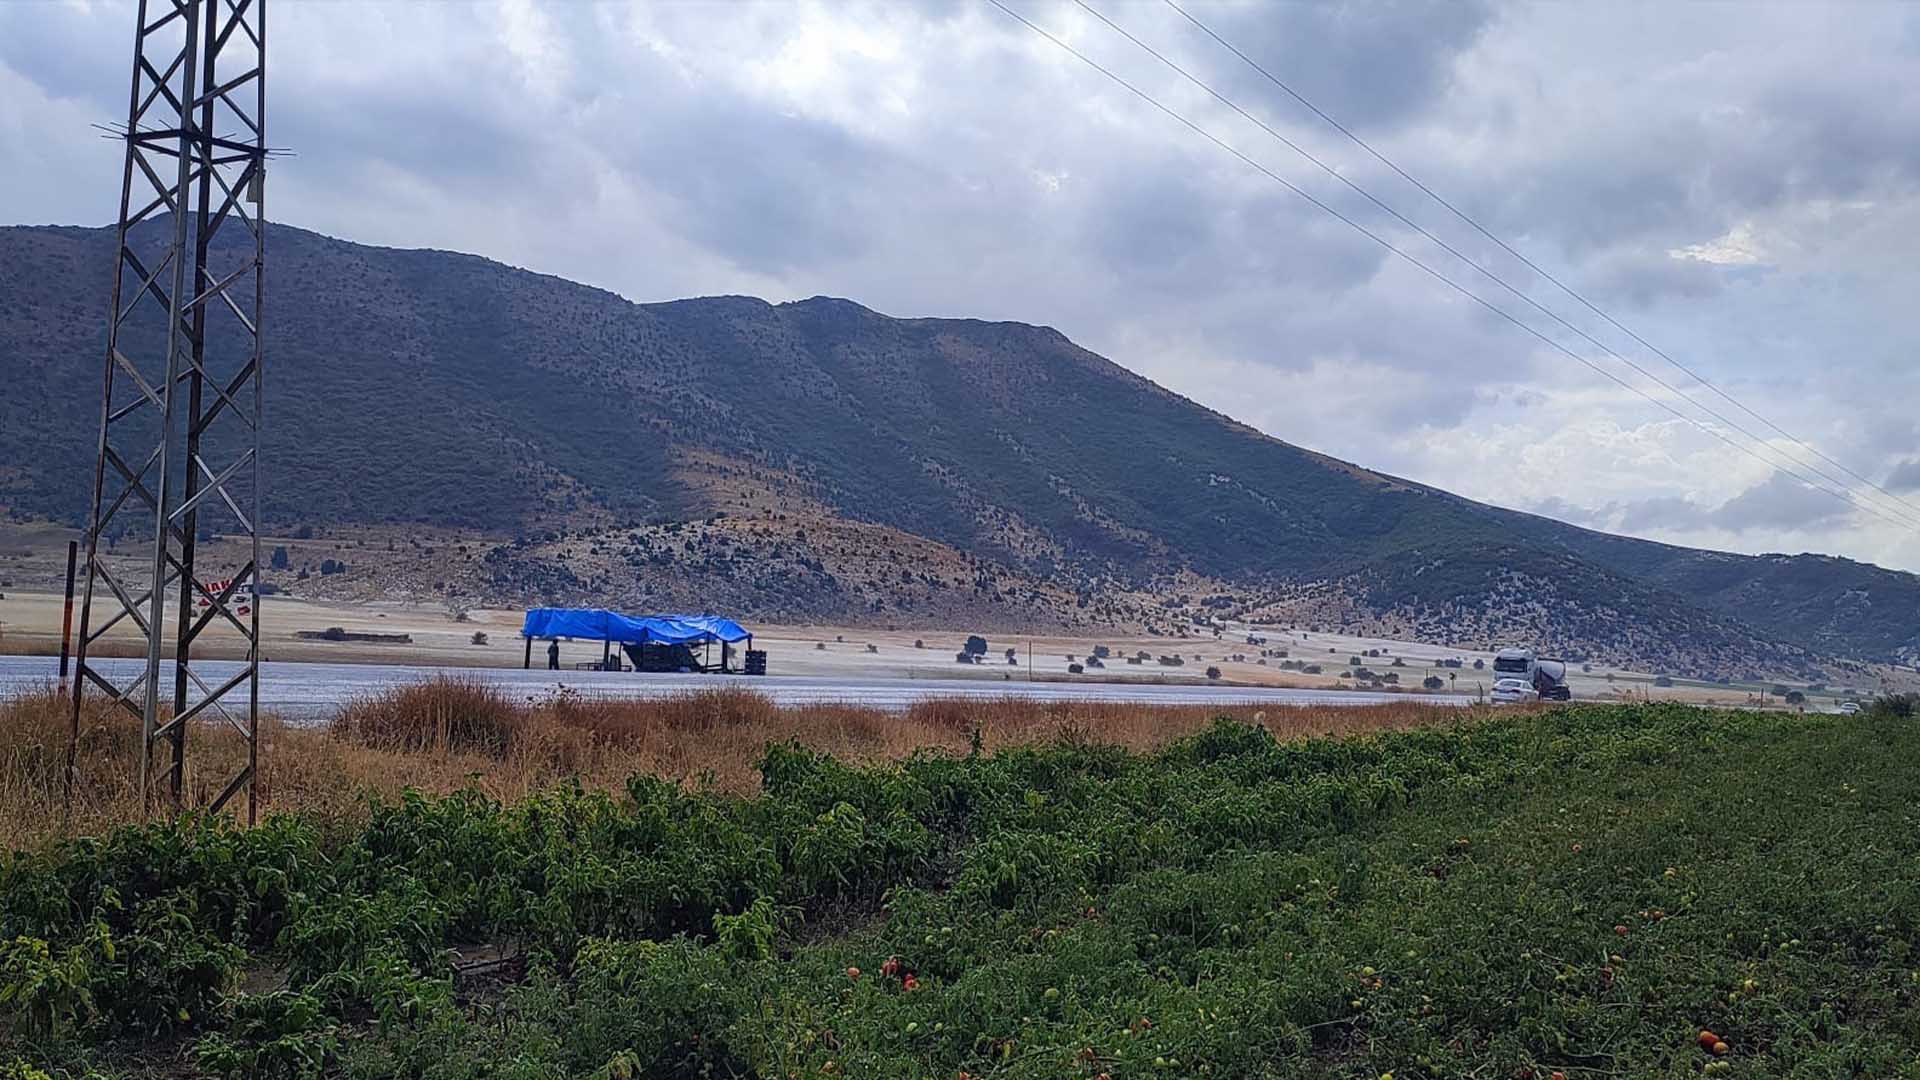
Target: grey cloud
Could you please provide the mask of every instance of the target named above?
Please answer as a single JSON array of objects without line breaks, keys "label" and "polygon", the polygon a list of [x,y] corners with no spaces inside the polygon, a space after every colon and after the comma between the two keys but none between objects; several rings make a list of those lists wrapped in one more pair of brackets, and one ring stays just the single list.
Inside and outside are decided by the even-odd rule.
[{"label": "grey cloud", "polygon": [[1835,497],[1777,472],[1767,480],[1733,497],[1711,513],[1710,523],[1736,533],[1757,529],[1796,530],[1805,529],[1848,515],[1847,505]]},{"label": "grey cloud", "polygon": [[100,109],[100,122],[124,123],[127,113],[126,84],[131,72],[131,9],[104,5],[95,9],[54,13],[43,10],[49,5],[0,5],[0,64],[11,68],[59,97],[84,101]]},{"label": "grey cloud", "polygon": [[1610,523],[1610,516],[1605,510],[1586,507],[1557,496],[1551,496],[1537,501],[1524,508],[1529,512],[1573,524],[1605,529]]},{"label": "grey cloud", "polygon": [[1680,496],[1657,496],[1615,504],[1600,516],[1612,519],[1616,528],[1631,532],[1683,533],[1701,530],[1722,530],[1736,534],[1756,531],[1801,532],[1847,518],[1849,507],[1832,495],[1778,472],[1769,478],[1713,507]]},{"label": "grey cloud", "polygon": [[1728,276],[1718,267],[1696,260],[1672,258],[1664,251],[1622,248],[1595,253],[1583,278],[1589,293],[1608,301],[1623,301],[1639,309],[1669,300],[1704,301],[1724,292]]},{"label": "grey cloud", "polygon": [[928,180],[914,164],[822,123],[750,110],[738,102],[687,103],[687,112],[629,128],[630,149],[618,156],[646,178],[653,188],[675,199],[682,213],[677,225],[681,232],[756,270],[780,272],[814,260],[850,258],[877,240],[868,194],[877,191],[926,191]]},{"label": "grey cloud", "polygon": [[1699,528],[1712,522],[1713,512],[1684,497],[1674,496],[1657,496],[1623,504],[1617,508],[1618,527],[1629,532],[1666,531],[1684,531]]},{"label": "grey cloud", "polygon": [[[1729,26],[1710,8],[1669,9],[1674,18],[1664,39],[1650,43],[1641,35],[1601,36],[1587,46],[1592,56],[1619,56],[1614,85],[1551,80],[1529,87],[1477,82],[1459,95],[1454,106],[1482,114],[1528,91],[1553,97],[1564,110],[1565,125],[1515,133],[1490,155],[1445,179],[1449,189],[1473,192],[1496,173],[1504,174],[1500,193],[1481,193],[1476,204],[1505,230],[1551,237],[1568,256],[1584,261],[1619,245],[1655,251],[1710,240],[1746,219],[1809,200],[1874,199],[1920,186],[1920,148],[1908,135],[1920,121],[1920,89],[1910,62],[1881,43],[1897,36],[1898,7],[1858,5],[1837,23],[1828,8],[1767,8],[1763,17]],[[1645,292],[1676,287],[1683,296],[1698,289],[1696,277],[1642,281]],[[1845,62],[1820,58],[1819,40],[1848,54]],[[1695,33],[1719,38],[1711,49],[1687,47]],[[1803,49],[1780,44],[1796,38],[1809,42]],[[1542,54],[1542,66],[1560,58]]]},{"label": "grey cloud", "polygon": [[1178,171],[1158,169],[1142,174],[1129,173],[1092,181],[1093,191],[1077,226],[1084,245],[1123,273],[1136,273],[1176,288],[1182,281],[1205,289],[1207,274],[1194,275],[1193,263],[1211,263],[1219,240],[1216,201],[1197,177]]},{"label": "grey cloud", "polygon": [[1913,492],[1920,491],[1920,457],[1897,463],[1888,475],[1885,486],[1891,491],[1900,492]]},{"label": "grey cloud", "polygon": [[[1492,4],[1443,0],[1360,4],[1314,3],[1232,5],[1182,4],[1210,27],[1310,100],[1339,103],[1340,115],[1351,126],[1375,132],[1407,123],[1426,110],[1449,83],[1454,62],[1490,25],[1496,16]],[[1182,31],[1195,54],[1211,60],[1210,70],[1222,73],[1220,85],[1229,95],[1271,105],[1276,116],[1303,116],[1303,108],[1176,15],[1165,20],[1167,31]],[[1110,17],[1134,30],[1133,10],[1123,5],[1100,4]]]}]

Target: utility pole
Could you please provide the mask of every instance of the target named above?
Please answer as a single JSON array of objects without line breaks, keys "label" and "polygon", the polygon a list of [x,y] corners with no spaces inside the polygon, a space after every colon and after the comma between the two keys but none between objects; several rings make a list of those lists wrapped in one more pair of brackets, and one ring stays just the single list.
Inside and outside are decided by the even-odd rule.
[{"label": "utility pole", "polygon": [[74,593],[77,562],[77,541],[68,541],[64,596],[63,621],[60,649],[59,672],[60,689],[63,693],[67,692],[70,667],[70,656]]},{"label": "utility pole", "polygon": [[[71,802],[83,698],[89,685],[142,720],[143,746],[139,777],[143,805],[150,814],[161,790],[175,811],[185,806],[188,725],[208,712],[230,724],[247,742],[247,762],[207,803],[216,812],[245,789],[249,824],[257,817],[260,518],[265,227],[264,223],[266,0],[139,0],[135,33],[125,146],[113,279],[70,723],[66,787]],[[212,685],[192,669],[194,644],[216,618],[237,630],[246,648],[239,672]],[[223,535],[240,540],[248,560],[215,592],[196,577],[198,539],[217,525]],[[89,657],[89,647],[122,622],[136,629],[145,645],[143,669],[121,682]],[[144,574],[112,569],[101,557],[100,540],[131,529],[152,537]],[[174,589],[171,672],[162,670],[169,633],[167,596]]]}]

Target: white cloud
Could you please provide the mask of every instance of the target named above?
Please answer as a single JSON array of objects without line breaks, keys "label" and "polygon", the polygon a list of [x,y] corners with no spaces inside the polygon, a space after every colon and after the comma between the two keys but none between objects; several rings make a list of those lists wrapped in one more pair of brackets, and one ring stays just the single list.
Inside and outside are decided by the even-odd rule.
[{"label": "white cloud", "polygon": [[1671,258],[1684,259],[1720,265],[1751,265],[1764,262],[1767,258],[1765,249],[1755,234],[1753,222],[1743,220],[1722,236],[1707,242],[1671,249],[1668,253]]}]

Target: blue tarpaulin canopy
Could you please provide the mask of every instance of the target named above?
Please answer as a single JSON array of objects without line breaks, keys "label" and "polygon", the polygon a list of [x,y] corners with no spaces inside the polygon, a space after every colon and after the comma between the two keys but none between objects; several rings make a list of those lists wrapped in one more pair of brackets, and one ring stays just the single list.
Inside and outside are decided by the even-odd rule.
[{"label": "blue tarpaulin canopy", "polygon": [[672,644],[696,644],[714,641],[730,643],[749,639],[751,634],[733,620],[711,615],[666,614],[660,615],[629,615],[601,609],[537,608],[527,611],[522,632],[526,638],[567,638],[608,641],[626,644],[653,642]]}]

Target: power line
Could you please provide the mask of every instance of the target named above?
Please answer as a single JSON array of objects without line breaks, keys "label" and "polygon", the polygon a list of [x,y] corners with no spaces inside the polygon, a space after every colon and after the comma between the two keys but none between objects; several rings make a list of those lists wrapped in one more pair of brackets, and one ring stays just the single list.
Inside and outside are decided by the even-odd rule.
[{"label": "power line", "polygon": [[[1721,412],[1709,406],[1584,331],[1379,198],[1326,163],[1094,8],[1087,0],[1073,1],[1102,23],[1356,193],[1562,327],[1675,396],[1766,449],[1768,454],[1810,471],[1852,495],[1852,485],[1822,469],[1790,455]],[[1907,528],[1920,528],[1920,507],[1912,507],[1913,515],[1891,506],[1891,512]],[[1884,492],[1898,504],[1906,501]]]},{"label": "power line", "polygon": [[1773,470],[1783,472],[1811,488],[1816,489],[1903,528],[1916,528],[1911,523],[1891,517],[1847,491],[1820,486],[1796,471],[1763,458],[1758,453],[1626,381],[1507,312],[1291,182],[1181,114],[1007,6],[1002,0],[987,0],[993,6],[1155,108],[1280,185],[1484,309],[1613,382]]},{"label": "power line", "polygon": [[1366,140],[1313,103],[1173,0],[1162,2],[1272,83],[1402,178],[1541,277],[1644,348],[1751,417],[1804,450],[1911,511],[1920,513],[1920,507],[1830,456],[1737,399],[1710,380],[1651,343],[1592,302],[1589,298],[1550,273],[1369,144]]}]

